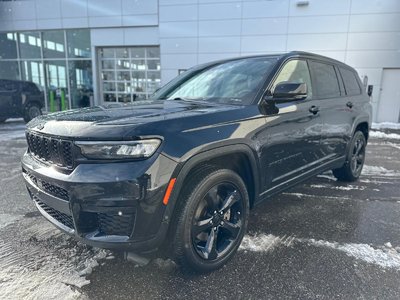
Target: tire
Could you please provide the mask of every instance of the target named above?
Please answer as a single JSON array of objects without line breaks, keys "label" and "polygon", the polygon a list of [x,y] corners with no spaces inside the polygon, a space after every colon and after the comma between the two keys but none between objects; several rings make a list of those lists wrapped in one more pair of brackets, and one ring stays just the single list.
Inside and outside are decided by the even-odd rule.
[{"label": "tire", "polygon": [[30,121],[34,118],[42,114],[41,109],[41,107],[36,103],[29,103],[25,109],[24,118],[24,120],[26,123]]},{"label": "tire", "polygon": [[0,123],[4,123],[7,119],[8,118],[0,117]]},{"label": "tire", "polygon": [[340,181],[347,182],[351,182],[356,181],[359,177],[361,173],[364,164],[365,158],[365,151],[367,143],[364,134],[360,131],[356,131],[352,138],[348,152],[346,158],[346,162],[341,168],[332,170],[335,177]]},{"label": "tire", "polygon": [[247,227],[249,208],[249,199],[246,187],[240,176],[231,170],[225,169],[204,168],[198,173],[193,175],[179,202],[173,230],[173,255],[178,264],[186,271],[194,271],[200,273],[211,272],[223,266],[233,257],[241,243]]}]

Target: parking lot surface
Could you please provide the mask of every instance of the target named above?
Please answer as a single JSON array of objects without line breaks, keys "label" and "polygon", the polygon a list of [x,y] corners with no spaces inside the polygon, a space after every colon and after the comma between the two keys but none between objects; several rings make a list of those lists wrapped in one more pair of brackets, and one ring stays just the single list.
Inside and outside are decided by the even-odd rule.
[{"label": "parking lot surface", "polygon": [[350,184],[340,183],[328,172],[313,178],[302,184],[274,197],[258,206],[251,212],[248,231],[238,253],[231,262],[216,272],[205,275],[184,274],[173,262],[162,257],[152,259],[148,265],[141,267],[123,259],[123,254],[88,247],[74,240],[56,229],[39,214],[28,196],[21,176],[20,157],[26,149],[23,130],[25,126],[21,120],[12,120],[0,125],[0,299],[151,299],[155,298],[230,299],[275,299],[279,298],[324,299],[400,299],[400,132],[395,130],[374,131],[368,145],[366,163],[360,180]]}]

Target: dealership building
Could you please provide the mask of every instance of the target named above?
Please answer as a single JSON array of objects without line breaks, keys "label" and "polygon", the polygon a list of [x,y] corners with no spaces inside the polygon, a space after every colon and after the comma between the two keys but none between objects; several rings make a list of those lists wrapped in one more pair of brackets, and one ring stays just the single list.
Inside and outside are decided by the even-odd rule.
[{"label": "dealership building", "polygon": [[46,108],[49,112],[49,101],[55,97],[64,97],[69,108],[113,102],[128,102],[149,97],[156,89],[187,69],[198,64],[229,57],[288,52],[294,50],[304,50],[331,57],[355,67],[363,81],[374,87],[371,99],[374,109],[374,122],[399,122],[400,112],[400,0],[182,0],[24,0],[0,1],[0,79],[11,79],[33,81],[45,92]]}]

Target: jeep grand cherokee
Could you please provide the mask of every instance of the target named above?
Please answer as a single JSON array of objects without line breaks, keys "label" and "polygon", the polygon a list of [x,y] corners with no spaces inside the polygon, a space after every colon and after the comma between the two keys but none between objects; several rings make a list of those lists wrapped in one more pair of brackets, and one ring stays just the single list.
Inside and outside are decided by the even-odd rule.
[{"label": "jeep grand cherokee", "polygon": [[42,215],[62,230],[93,246],[143,252],[167,245],[175,259],[183,266],[202,272],[214,270],[227,262],[237,250],[245,233],[250,209],[271,196],[322,172],[329,170],[341,181],[354,181],[359,177],[363,166],[371,118],[371,105],[355,70],[347,65],[325,57],[303,52],[292,52],[287,54],[237,58],[210,63],[195,67],[182,74],[155,93],[151,99],[130,104],[117,104],[74,110],[37,117],[28,124],[26,134],[29,147],[22,159],[23,174],[30,195]]}]

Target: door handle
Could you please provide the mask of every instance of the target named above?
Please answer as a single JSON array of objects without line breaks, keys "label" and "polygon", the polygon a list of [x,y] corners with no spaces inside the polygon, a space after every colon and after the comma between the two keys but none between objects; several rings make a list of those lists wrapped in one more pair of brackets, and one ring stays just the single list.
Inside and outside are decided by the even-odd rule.
[{"label": "door handle", "polygon": [[312,105],[309,109],[309,112],[313,113],[314,115],[318,113],[320,109],[318,106],[313,105],[313,107]]},{"label": "door handle", "polygon": [[346,105],[348,108],[352,108],[353,107],[353,103],[350,101],[346,103]]}]

